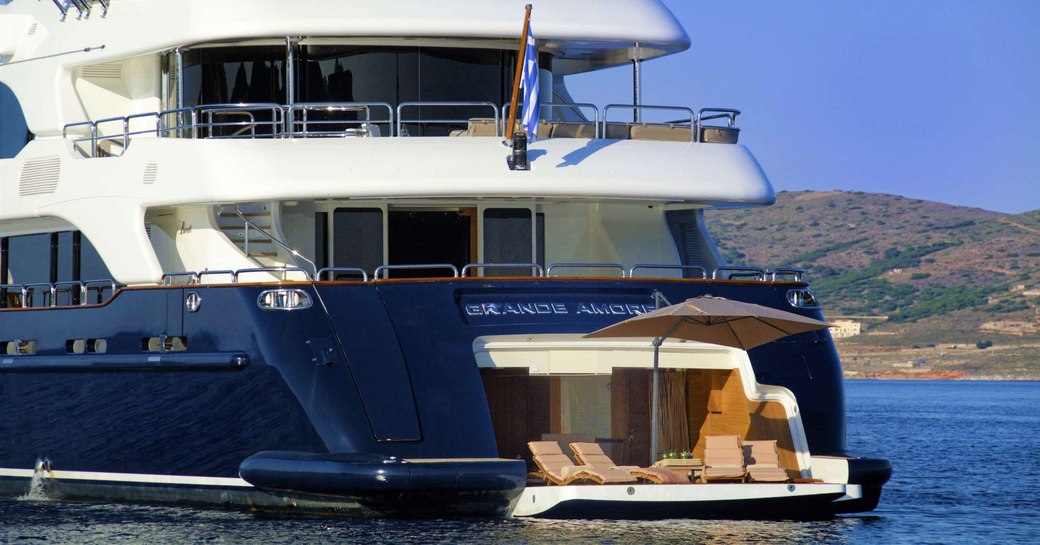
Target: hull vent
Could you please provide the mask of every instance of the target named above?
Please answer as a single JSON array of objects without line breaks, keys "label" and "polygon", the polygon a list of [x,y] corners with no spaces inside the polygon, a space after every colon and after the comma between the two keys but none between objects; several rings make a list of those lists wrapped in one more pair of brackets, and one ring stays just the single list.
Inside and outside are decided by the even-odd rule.
[{"label": "hull vent", "polygon": [[23,196],[53,193],[56,189],[60,175],[60,160],[58,156],[51,156],[31,159],[27,160],[22,169],[19,182],[19,195]]},{"label": "hull vent", "polygon": [[157,179],[158,169],[156,162],[148,162],[145,167],[143,175],[143,184],[154,184]]},{"label": "hull vent", "polygon": [[95,80],[100,79],[121,79],[123,75],[123,63],[104,63],[99,64],[84,66],[82,70],[82,77]]},{"label": "hull vent", "polygon": [[31,36],[35,35],[36,32],[38,27],[38,23],[34,22],[30,25],[28,32],[28,35]]}]

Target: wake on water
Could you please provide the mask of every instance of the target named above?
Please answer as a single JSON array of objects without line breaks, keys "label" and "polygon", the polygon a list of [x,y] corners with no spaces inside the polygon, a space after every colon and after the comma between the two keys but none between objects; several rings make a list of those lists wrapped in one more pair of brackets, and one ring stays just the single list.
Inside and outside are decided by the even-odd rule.
[{"label": "wake on water", "polygon": [[17,498],[18,501],[48,501],[50,498],[46,495],[47,480],[54,478],[51,462],[47,457],[43,459],[37,459],[34,469],[33,475],[31,479],[29,489],[26,494]]}]

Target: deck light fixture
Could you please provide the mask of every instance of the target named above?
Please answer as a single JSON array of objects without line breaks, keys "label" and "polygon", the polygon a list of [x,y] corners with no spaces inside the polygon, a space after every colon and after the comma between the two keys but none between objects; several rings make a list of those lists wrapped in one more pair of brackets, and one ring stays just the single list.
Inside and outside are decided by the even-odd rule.
[{"label": "deck light fixture", "polygon": [[522,132],[518,132],[513,135],[512,144],[512,154],[507,158],[507,162],[511,170],[520,170],[525,171],[530,170],[527,151],[527,135]]},{"label": "deck light fixture", "polygon": [[299,289],[273,289],[261,291],[257,299],[258,307],[264,310],[300,310],[310,308],[312,305],[311,297],[304,291]]}]

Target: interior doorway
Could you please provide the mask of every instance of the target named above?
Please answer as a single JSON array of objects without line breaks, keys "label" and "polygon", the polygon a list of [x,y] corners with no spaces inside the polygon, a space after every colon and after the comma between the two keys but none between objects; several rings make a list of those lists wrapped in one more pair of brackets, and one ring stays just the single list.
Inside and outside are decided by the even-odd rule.
[{"label": "interior doorway", "polygon": [[[461,271],[466,264],[476,262],[477,235],[476,226],[476,210],[471,208],[449,210],[390,210],[388,218],[388,260],[390,265],[437,264],[451,264]],[[448,269],[392,270],[391,278],[435,277],[452,276]]]}]

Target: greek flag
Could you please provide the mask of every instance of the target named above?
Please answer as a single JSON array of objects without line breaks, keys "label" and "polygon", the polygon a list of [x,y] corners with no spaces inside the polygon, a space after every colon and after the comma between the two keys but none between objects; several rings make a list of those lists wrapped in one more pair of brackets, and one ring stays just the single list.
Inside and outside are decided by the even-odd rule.
[{"label": "greek flag", "polygon": [[525,57],[521,78],[521,86],[523,90],[523,100],[522,123],[528,134],[528,142],[534,142],[537,138],[537,126],[539,119],[539,74],[537,58],[536,42],[529,24],[526,40]]}]

